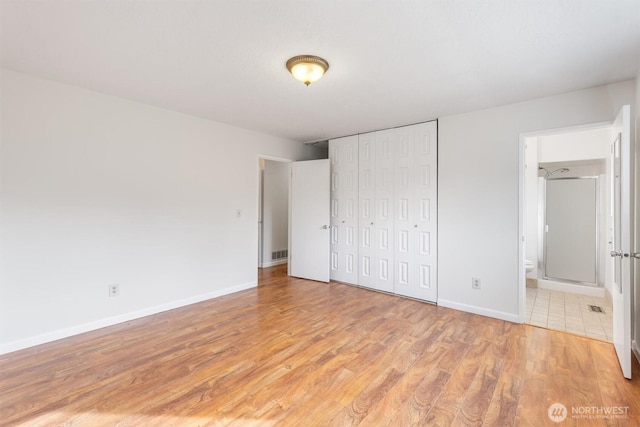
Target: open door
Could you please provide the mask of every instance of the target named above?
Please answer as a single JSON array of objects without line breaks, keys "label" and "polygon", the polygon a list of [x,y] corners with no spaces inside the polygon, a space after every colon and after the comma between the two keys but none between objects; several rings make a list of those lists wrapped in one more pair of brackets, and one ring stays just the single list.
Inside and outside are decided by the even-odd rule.
[{"label": "open door", "polygon": [[614,259],[613,265],[614,273],[614,285],[612,289],[613,317],[613,340],[615,348],[624,377],[631,379],[631,283],[632,265],[629,257],[631,246],[631,224],[632,218],[631,189],[630,112],[630,107],[625,104],[614,122],[614,140],[612,144],[613,196],[613,221],[614,225],[613,248],[610,254]]},{"label": "open door", "polygon": [[325,282],[329,282],[330,230],[330,159],[295,162],[291,163],[290,208],[290,216],[289,275],[302,278]]}]

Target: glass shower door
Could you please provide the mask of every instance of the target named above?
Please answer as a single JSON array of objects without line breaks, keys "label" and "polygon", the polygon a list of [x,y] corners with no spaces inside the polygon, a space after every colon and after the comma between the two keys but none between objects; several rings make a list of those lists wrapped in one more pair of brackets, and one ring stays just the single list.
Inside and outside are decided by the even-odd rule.
[{"label": "glass shower door", "polygon": [[598,177],[581,177],[579,178],[546,179],[545,192],[545,278],[564,281],[597,285],[597,237]]}]

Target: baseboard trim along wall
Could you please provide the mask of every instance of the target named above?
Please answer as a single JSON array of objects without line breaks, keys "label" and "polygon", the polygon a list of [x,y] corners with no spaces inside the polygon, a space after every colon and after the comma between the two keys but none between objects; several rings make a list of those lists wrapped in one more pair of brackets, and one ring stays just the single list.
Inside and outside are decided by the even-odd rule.
[{"label": "baseboard trim along wall", "polygon": [[261,268],[265,268],[283,264],[285,264],[288,262],[288,258],[284,258],[282,259],[274,260],[262,263]]},{"label": "baseboard trim along wall", "polygon": [[454,309],[461,311],[467,312],[507,321],[515,323],[521,323],[517,314],[508,313],[479,307],[460,303],[448,300],[438,299],[437,301],[437,305],[443,307]]},{"label": "baseboard trim along wall", "polygon": [[4,354],[65,338],[76,335],[140,318],[189,305],[252,288],[257,287],[257,281],[253,281],[247,283],[238,285],[175,301],[103,319],[31,337],[6,343],[0,343],[0,354]]},{"label": "baseboard trim along wall", "polygon": [[632,340],[632,349],[635,356],[638,362],[640,363],[640,346],[639,348],[638,343],[636,340]]}]

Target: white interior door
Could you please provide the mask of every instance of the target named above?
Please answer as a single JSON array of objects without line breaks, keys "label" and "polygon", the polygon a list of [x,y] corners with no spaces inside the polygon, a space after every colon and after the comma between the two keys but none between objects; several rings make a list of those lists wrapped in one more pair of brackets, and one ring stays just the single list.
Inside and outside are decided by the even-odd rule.
[{"label": "white interior door", "polygon": [[289,255],[289,275],[307,279],[325,282],[329,282],[330,230],[330,159],[295,162],[291,164],[290,206]]},{"label": "white interior door", "polygon": [[632,268],[629,256],[631,247],[631,226],[632,212],[630,184],[631,179],[630,124],[630,107],[626,104],[618,115],[614,123],[614,140],[612,144],[613,181],[614,188],[613,195],[613,209],[614,225],[613,248],[611,255],[614,259],[614,285],[612,291],[613,313],[613,341],[623,374],[625,378],[631,378],[631,280]]}]

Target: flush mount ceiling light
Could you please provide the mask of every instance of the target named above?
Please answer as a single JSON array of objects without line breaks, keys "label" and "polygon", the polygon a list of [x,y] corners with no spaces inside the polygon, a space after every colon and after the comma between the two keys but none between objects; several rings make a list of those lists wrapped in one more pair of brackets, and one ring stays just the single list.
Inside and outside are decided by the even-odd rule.
[{"label": "flush mount ceiling light", "polygon": [[286,63],[286,67],[295,78],[307,85],[320,79],[328,69],[329,65],[327,61],[317,56],[309,55],[300,55],[290,58]]}]

